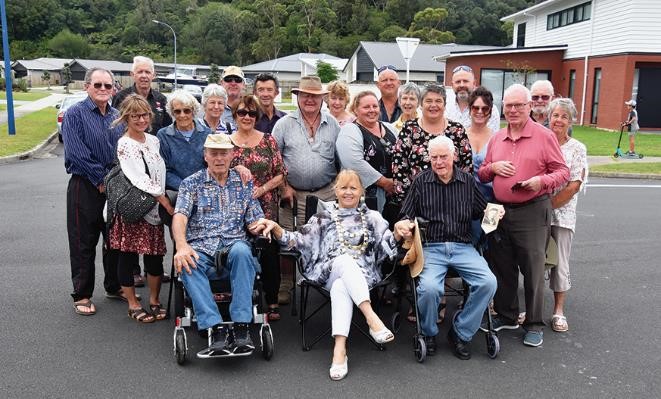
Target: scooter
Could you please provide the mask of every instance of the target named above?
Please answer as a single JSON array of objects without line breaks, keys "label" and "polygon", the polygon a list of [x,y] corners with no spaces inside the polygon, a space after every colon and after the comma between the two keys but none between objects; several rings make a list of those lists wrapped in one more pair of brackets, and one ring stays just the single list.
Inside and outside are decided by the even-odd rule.
[{"label": "scooter", "polygon": [[621,127],[618,142],[617,147],[614,154],[613,155],[614,158],[631,159],[642,159],[644,155],[639,153],[630,154],[628,153],[623,153],[621,150],[621,141],[625,125],[624,123]]}]

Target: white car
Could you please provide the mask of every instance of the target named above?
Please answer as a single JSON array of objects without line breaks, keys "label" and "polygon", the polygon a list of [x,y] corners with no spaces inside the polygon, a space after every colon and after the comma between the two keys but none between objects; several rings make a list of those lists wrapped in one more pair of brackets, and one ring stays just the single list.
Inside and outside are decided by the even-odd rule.
[{"label": "white car", "polygon": [[201,102],[202,94],[203,94],[202,87],[198,85],[188,84],[184,84],[182,87],[183,90],[186,91],[194,96],[198,101],[199,102]]},{"label": "white car", "polygon": [[63,142],[61,130],[62,123],[66,110],[73,105],[87,98],[87,93],[76,94],[70,95],[64,98],[60,103],[55,106],[59,111],[57,115],[57,119],[58,137],[60,142]]}]

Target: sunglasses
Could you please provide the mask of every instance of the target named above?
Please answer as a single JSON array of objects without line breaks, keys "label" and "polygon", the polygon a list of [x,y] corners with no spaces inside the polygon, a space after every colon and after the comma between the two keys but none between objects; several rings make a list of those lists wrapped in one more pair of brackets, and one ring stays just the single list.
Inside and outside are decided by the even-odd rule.
[{"label": "sunglasses", "polygon": [[236,112],[239,117],[243,117],[248,116],[251,118],[257,118],[258,114],[258,111],[254,110],[250,110],[243,108],[242,109],[238,109]]},{"label": "sunglasses", "polygon": [[140,119],[149,120],[150,118],[150,114],[148,113],[142,113],[140,114],[130,114],[129,116],[132,121],[136,122],[140,120]]},{"label": "sunglasses", "polygon": [[192,109],[190,108],[185,108],[183,109],[174,109],[173,112],[175,115],[179,115],[183,113],[183,114],[188,115],[192,113]]},{"label": "sunglasses", "polygon": [[377,72],[380,73],[386,70],[391,70],[396,72],[396,70],[395,66],[391,65],[383,65],[377,69]]},{"label": "sunglasses", "polygon": [[223,81],[227,83],[242,83],[244,79],[238,76],[227,76],[223,78]]},{"label": "sunglasses", "polygon": [[452,73],[456,73],[460,71],[473,72],[472,68],[468,66],[464,65],[462,65],[455,67],[452,71]]},{"label": "sunglasses", "polygon": [[97,82],[92,84],[93,87],[98,90],[102,88],[102,87],[106,89],[104,90],[110,90],[113,88],[113,84],[107,83],[104,84],[104,83]]},{"label": "sunglasses", "polygon": [[548,101],[551,97],[550,95],[532,95],[531,97],[533,101],[539,101],[540,99],[544,101]]},{"label": "sunglasses", "polygon": [[486,106],[476,106],[474,105],[470,107],[473,112],[481,112],[482,114],[486,114],[490,111],[490,107]]}]

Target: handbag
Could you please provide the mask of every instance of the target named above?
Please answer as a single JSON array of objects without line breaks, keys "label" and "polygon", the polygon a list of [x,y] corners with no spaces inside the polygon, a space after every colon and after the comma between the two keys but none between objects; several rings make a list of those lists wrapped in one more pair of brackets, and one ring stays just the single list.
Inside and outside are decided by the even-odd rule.
[{"label": "handbag", "polygon": [[557,266],[559,261],[558,250],[557,244],[554,238],[550,235],[546,250],[545,268],[548,270]]},{"label": "handbag", "polygon": [[[112,223],[115,213],[121,215],[123,220],[128,223],[136,223],[143,219],[146,214],[156,205],[157,201],[152,195],[141,190],[133,185],[125,175],[121,169],[119,162],[117,162],[104,179],[108,204],[108,222]],[[146,174],[151,177],[144,156],[141,152]]]}]

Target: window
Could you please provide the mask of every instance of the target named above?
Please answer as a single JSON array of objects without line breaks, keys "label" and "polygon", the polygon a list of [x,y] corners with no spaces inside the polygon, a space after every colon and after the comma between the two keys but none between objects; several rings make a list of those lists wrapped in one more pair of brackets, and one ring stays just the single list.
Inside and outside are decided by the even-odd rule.
[{"label": "window", "polygon": [[494,69],[489,69],[483,68],[480,72],[480,84],[488,89],[492,92],[494,103],[501,112],[502,116],[502,102],[504,91],[506,88],[515,83],[519,83],[524,85],[529,88],[535,80],[551,80],[551,71],[543,71],[527,72],[510,70]]},{"label": "window", "polygon": [[573,99],[574,95],[575,88],[576,74],[576,70],[571,69],[569,75],[569,83],[568,94],[568,98]]},{"label": "window", "polygon": [[602,73],[601,68],[595,68],[594,73],[593,97],[591,112],[591,124],[596,124],[598,116],[598,110],[600,90],[601,77]]},{"label": "window", "polygon": [[522,24],[518,24],[517,31],[517,36],[516,47],[525,47],[526,24],[527,23],[520,23]]},{"label": "window", "polygon": [[589,20],[591,12],[591,2],[587,2],[582,4],[566,9],[547,15],[547,30],[549,30],[565,26],[584,21]]}]

